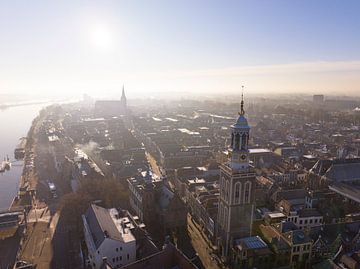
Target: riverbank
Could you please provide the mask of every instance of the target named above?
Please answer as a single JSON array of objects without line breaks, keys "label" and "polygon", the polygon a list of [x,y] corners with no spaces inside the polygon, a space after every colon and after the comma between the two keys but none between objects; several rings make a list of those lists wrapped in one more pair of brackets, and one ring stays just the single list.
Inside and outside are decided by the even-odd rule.
[{"label": "riverbank", "polygon": [[16,210],[22,207],[26,207],[27,206],[31,207],[32,203],[32,195],[36,193],[37,179],[36,171],[35,167],[34,142],[35,131],[40,121],[40,114],[33,121],[29,131],[26,138],[25,152],[23,162],[23,168],[19,184],[19,190],[17,194],[14,198],[9,210]]}]

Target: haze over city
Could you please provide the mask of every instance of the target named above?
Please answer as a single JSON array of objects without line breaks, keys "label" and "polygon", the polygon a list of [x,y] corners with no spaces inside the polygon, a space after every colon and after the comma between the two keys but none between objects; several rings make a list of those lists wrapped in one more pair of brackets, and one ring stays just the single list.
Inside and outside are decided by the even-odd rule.
[{"label": "haze over city", "polygon": [[314,269],[359,269],[360,263],[360,1],[331,0],[228,0],[64,0],[60,1],[16,0],[0,2],[0,269]]},{"label": "haze over city", "polygon": [[32,96],[54,96],[73,97],[86,93],[96,97],[117,96],[123,84],[129,89],[128,96],[145,97],[154,93],[235,93],[245,83],[250,93],[266,94],[281,93],[317,93],[359,95],[360,73],[360,32],[359,1],[353,1],[235,1],[156,1],[61,1],[57,2],[41,1],[1,1],[0,6],[0,94],[26,94]]}]

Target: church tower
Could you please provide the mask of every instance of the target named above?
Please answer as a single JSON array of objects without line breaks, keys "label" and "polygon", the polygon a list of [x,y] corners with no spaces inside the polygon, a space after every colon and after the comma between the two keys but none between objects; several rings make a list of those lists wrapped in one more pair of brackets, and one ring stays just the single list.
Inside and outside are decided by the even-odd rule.
[{"label": "church tower", "polygon": [[220,195],[217,220],[217,243],[221,256],[225,258],[229,257],[231,248],[235,239],[250,236],[253,222],[254,202],[255,174],[254,170],[249,164],[249,151],[248,147],[249,139],[250,127],[245,116],[243,95],[242,94],[241,106],[238,119],[231,129],[231,142],[229,150],[230,154],[228,161],[220,166]]},{"label": "church tower", "polygon": [[121,101],[120,99],[121,105],[121,109],[124,111],[126,111],[127,107],[127,100],[125,94],[124,86],[123,84],[122,92]]}]

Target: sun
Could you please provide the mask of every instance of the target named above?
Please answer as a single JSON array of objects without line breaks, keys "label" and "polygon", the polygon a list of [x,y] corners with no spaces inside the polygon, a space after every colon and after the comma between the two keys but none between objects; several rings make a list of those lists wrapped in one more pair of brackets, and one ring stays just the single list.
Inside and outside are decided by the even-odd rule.
[{"label": "sun", "polygon": [[103,50],[108,50],[110,49],[113,42],[112,41],[112,35],[110,29],[106,25],[100,24],[95,24],[90,30],[90,35],[91,43],[97,48]]}]

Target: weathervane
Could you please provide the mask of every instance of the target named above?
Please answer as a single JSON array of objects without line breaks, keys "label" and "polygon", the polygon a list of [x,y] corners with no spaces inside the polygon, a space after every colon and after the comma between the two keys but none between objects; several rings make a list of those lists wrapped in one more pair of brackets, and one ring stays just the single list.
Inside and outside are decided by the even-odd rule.
[{"label": "weathervane", "polygon": [[243,97],[244,93],[244,86],[242,86],[242,92],[241,97],[240,110],[239,115],[243,115],[245,114],[244,107],[244,95]]}]

